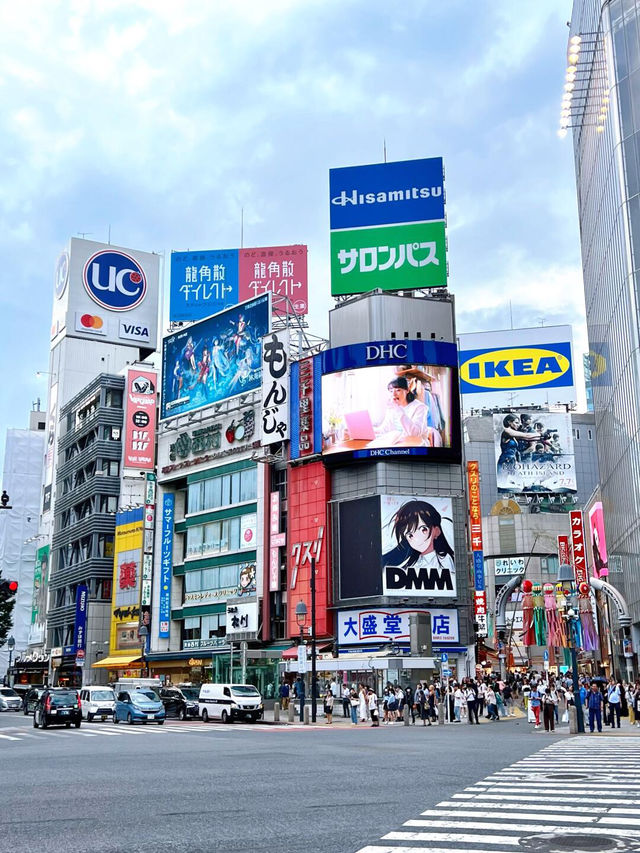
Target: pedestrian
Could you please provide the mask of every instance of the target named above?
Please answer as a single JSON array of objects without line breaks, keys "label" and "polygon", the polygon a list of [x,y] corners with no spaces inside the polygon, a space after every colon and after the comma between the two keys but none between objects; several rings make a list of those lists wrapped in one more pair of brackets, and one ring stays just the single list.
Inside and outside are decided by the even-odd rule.
[{"label": "pedestrian", "polygon": [[541,694],[536,683],[532,683],[529,694],[529,705],[534,715],[535,723],[535,729],[540,729]]},{"label": "pedestrian", "polygon": [[559,700],[558,692],[553,685],[546,688],[542,697],[543,707],[543,715],[545,732],[555,732],[555,718],[556,710]]},{"label": "pedestrian", "polygon": [[371,726],[374,727],[379,727],[379,721],[378,698],[373,689],[368,688],[367,695],[368,693],[368,703],[369,713],[372,721]]},{"label": "pedestrian", "polygon": [[496,696],[496,704],[498,712],[499,717],[506,717],[506,711],[504,703],[500,686],[501,681],[496,685],[494,685],[494,692]]},{"label": "pedestrian", "polygon": [[587,697],[587,705],[589,713],[589,724],[590,732],[594,733],[594,724],[597,724],[598,732],[602,732],[602,715],[603,697],[596,683],[592,682],[590,690]]},{"label": "pedestrian", "polygon": [[[417,715],[422,721],[423,726],[426,726],[427,711],[426,696],[421,682],[418,682],[414,695],[414,699]],[[431,721],[429,721],[429,725],[431,725]]]},{"label": "pedestrian", "polygon": [[347,684],[343,684],[342,691],[342,695],[343,717],[345,718],[350,717],[351,713],[351,703],[350,701],[351,693],[350,689]]},{"label": "pedestrian", "polygon": [[634,713],[635,723],[636,727],[640,727],[640,681],[636,681],[633,691],[632,698],[632,704]]},{"label": "pedestrian", "polygon": [[427,708],[429,720],[430,720],[429,725],[436,722],[438,718],[437,701],[438,697],[437,696],[435,685],[431,684],[429,686],[427,697]]},{"label": "pedestrian", "polygon": [[294,686],[295,698],[297,698],[299,702],[299,712],[300,722],[304,722],[304,708],[306,696],[306,692],[305,683],[302,675],[299,675]]},{"label": "pedestrian", "polygon": [[496,695],[491,685],[488,685],[485,691],[485,700],[487,708],[487,719],[492,720],[499,721],[499,718],[496,701]]},{"label": "pedestrian", "polygon": [[415,725],[416,714],[415,695],[410,685],[405,688],[404,695],[405,693],[405,703],[409,710],[411,717],[412,725]]},{"label": "pedestrian", "polygon": [[279,694],[281,701],[282,709],[287,710],[289,706],[289,702],[290,690],[289,684],[284,680],[279,687]]},{"label": "pedestrian", "polygon": [[473,681],[467,687],[465,691],[465,699],[467,706],[468,723],[473,724],[475,718],[476,724],[479,724],[476,696]]},{"label": "pedestrian", "polygon": [[396,701],[397,705],[396,713],[397,721],[402,723],[403,717],[404,708],[406,700],[404,690],[398,685],[395,690]]},{"label": "pedestrian", "polygon": [[514,709],[514,704],[513,691],[511,685],[507,683],[504,688],[502,692],[503,699],[506,710],[506,716],[515,716]]},{"label": "pedestrian", "polygon": [[368,705],[367,694],[365,685],[361,683],[358,690],[359,704],[359,722],[366,723],[368,719]]},{"label": "pedestrian", "polygon": [[454,722],[461,722],[461,711],[463,704],[466,704],[466,701],[460,685],[456,685],[454,691]]},{"label": "pedestrian", "polygon": [[478,690],[477,701],[478,711],[481,716],[482,714],[483,716],[486,702],[486,692],[487,686],[482,677],[478,685]]},{"label": "pedestrian", "polygon": [[358,721],[359,695],[354,688],[350,692],[350,709],[351,719],[352,725],[357,725]]},{"label": "pedestrian", "polygon": [[616,727],[615,723],[617,722],[617,728],[620,728],[621,708],[621,692],[620,685],[611,678],[607,691],[607,696],[609,712],[608,722],[612,728]]},{"label": "pedestrian", "polygon": [[326,719],[326,724],[332,725],[332,719],[334,702],[334,698],[333,693],[330,686],[325,692],[324,703],[324,711]]},{"label": "pedestrian", "polygon": [[387,705],[388,709],[388,724],[393,725],[397,720],[396,713],[398,705],[394,686],[389,686],[388,691]]}]

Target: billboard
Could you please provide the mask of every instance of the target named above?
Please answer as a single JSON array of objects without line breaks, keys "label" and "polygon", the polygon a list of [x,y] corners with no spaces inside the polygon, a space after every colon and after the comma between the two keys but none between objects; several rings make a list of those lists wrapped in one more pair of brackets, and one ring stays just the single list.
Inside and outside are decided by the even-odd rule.
[{"label": "billboard", "polygon": [[452,498],[432,497],[409,497],[401,495],[380,496],[381,512],[381,542],[383,585],[383,595],[393,597],[454,597],[456,593],[456,578],[452,507]]},{"label": "billboard", "polygon": [[144,510],[142,506],[134,509],[117,511],[116,517],[112,603],[110,645],[110,655],[128,652],[141,648],[138,633],[140,614],[140,604],[143,544],[144,538]]},{"label": "billboard", "polygon": [[480,469],[478,460],[469,460],[467,464],[467,478],[469,505],[469,529],[474,572],[474,620],[478,626],[476,632],[478,636],[487,636],[487,616],[482,524],[482,517],[480,493]]},{"label": "billboard", "polygon": [[331,291],[334,296],[365,292],[378,288],[388,291],[419,288],[446,287],[447,281],[444,174],[442,157],[330,169]]},{"label": "billboard", "polygon": [[262,424],[261,435],[261,446],[268,446],[274,442],[289,440],[289,329],[271,333],[262,339],[262,386],[260,419]]},{"label": "billboard", "polygon": [[290,458],[295,459],[320,453],[322,445],[320,404],[321,394],[321,357],[318,355],[292,363],[290,369]]},{"label": "billboard", "polygon": [[170,317],[171,322],[200,320],[245,301],[267,293],[273,295],[273,310],[276,315],[296,314],[304,316],[308,311],[307,245],[290,245],[268,247],[178,252],[171,252]]},{"label": "billboard", "polygon": [[157,375],[155,371],[133,367],[127,369],[124,444],[124,458],[123,467],[144,471],[153,471],[155,462],[156,401],[157,397]]},{"label": "billboard", "polygon": [[567,493],[577,491],[576,473],[573,440],[570,414],[534,411],[502,412],[493,416],[494,439],[498,491],[502,493],[509,492]]},{"label": "billboard", "polygon": [[393,495],[375,496],[341,502],[338,506],[340,600],[382,595],[405,598],[453,598],[457,593],[452,505],[451,497]]},{"label": "billboard", "polygon": [[603,578],[607,577],[609,573],[608,564],[608,556],[604,521],[603,506],[601,502],[597,501],[590,509],[588,514],[591,551],[592,551],[593,563],[591,568],[593,576],[597,578]]},{"label": "billboard", "polygon": [[163,339],[161,419],[191,412],[261,387],[262,339],[270,330],[270,296],[267,294],[233,307],[168,336]]},{"label": "billboard", "polygon": [[173,545],[175,497],[171,491],[163,493],[161,528],[160,588],[159,601],[159,630],[158,637],[163,638],[168,638],[170,634],[171,583],[173,562]]},{"label": "billboard", "polygon": [[455,344],[419,341],[394,341],[357,344],[326,351],[322,354],[323,372],[321,387],[322,435],[322,454],[328,460],[385,458],[393,456],[424,456],[435,461],[457,462],[460,458],[459,412]]},{"label": "billboard", "polygon": [[432,643],[436,645],[444,643],[459,643],[458,613],[456,609],[448,609],[430,608],[426,609],[385,607],[381,608],[359,609],[340,611],[338,615],[337,638],[340,645],[361,645],[373,642],[386,642],[395,641],[408,643],[410,639],[410,619],[413,614],[429,613],[431,617]]},{"label": "billboard", "polygon": [[108,343],[156,349],[159,295],[159,255],[76,238],[71,238],[68,249],[58,259],[55,279],[51,339],[56,339],[62,332],[71,337],[99,340]]},{"label": "billboard", "polygon": [[521,391],[524,405],[576,401],[576,394],[572,350],[572,331],[570,326],[541,327],[461,334],[459,340],[460,391],[465,397],[465,408],[487,406],[487,394],[502,395],[502,399],[491,400],[491,406],[513,405],[514,392]]},{"label": "billboard", "polygon": [[31,621],[28,642],[33,645],[44,642],[46,603],[46,596],[50,550],[50,545],[48,544],[37,549],[35,558]]}]

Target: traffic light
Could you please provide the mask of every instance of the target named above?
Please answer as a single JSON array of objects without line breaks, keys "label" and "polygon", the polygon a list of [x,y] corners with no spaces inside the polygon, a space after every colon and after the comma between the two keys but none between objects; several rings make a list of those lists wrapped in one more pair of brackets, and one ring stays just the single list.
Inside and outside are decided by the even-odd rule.
[{"label": "traffic light", "polygon": [[0,598],[5,600],[12,597],[17,593],[18,589],[18,581],[12,580],[4,580],[0,579]]}]

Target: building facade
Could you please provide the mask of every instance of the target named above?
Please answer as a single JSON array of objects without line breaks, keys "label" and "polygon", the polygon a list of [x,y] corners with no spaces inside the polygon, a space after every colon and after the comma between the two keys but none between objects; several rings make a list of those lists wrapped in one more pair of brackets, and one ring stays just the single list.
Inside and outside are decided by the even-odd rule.
[{"label": "building facade", "polygon": [[640,417],[640,340],[638,287],[640,260],[640,6],[632,0],[575,0],[571,19],[569,57],[576,70],[573,96],[569,101],[568,124],[572,127],[580,224],[586,311],[591,361],[591,375],[607,553],[622,569],[608,578],[621,590],[631,610],[634,648],[640,646],[640,443],[637,436]]}]

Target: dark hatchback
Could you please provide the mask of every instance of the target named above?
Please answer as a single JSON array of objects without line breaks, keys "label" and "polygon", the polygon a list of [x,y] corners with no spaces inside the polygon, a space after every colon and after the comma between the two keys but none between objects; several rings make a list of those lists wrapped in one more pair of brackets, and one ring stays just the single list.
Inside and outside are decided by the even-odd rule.
[{"label": "dark hatchback", "polygon": [[78,729],[81,725],[82,718],[78,690],[66,688],[48,688],[43,691],[36,704],[34,714],[33,726],[46,728],[52,725],[63,725],[69,728],[72,724]]},{"label": "dark hatchback", "polygon": [[196,687],[173,687],[161,688],[159,692],[159,697],[164,706],[167,717],[176,717],[182,720],[198,717],[198,705],[199,689]]}]

